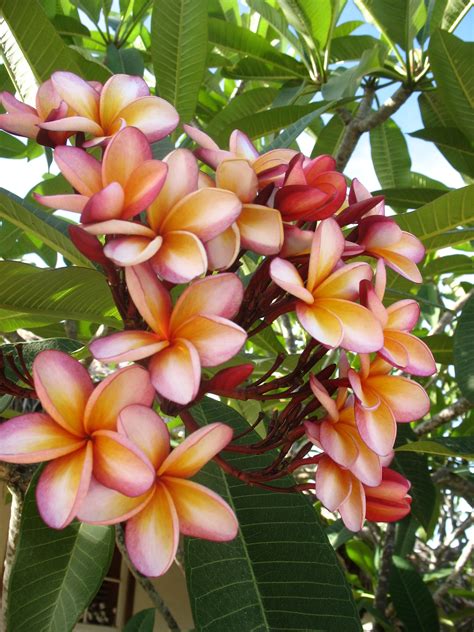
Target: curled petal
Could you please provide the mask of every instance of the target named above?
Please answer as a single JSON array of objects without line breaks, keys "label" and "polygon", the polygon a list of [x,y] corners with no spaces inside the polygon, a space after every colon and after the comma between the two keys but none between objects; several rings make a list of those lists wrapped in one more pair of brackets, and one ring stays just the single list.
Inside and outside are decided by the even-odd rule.
[{"label": "curled petal", "polygon": [[415,263],[406,257],[388,250],[380,250],[372,249],[371,253],[384,259],[387,265],[400,275],[415,283],[422,283],[422,277]]},{"label": "curled petal", "polygon": [[10,93],[6,91],[2,91],[0,94],[0,103],[8,113],[12,113],[16,112],[22,114],[37,115],[37,111],[31,106],[17,99]]},{"label": "curled petal", "polygon": [[85,444],[85,440],[66,431],[48,416],[41,413],[32,413],[13,418],[0,425],[0,460],[15,463],[36,463],[54,459],[78,450]]},{"label": "curled petal", "polygon": [[162,246],[152,260],[152,266],[156,273],[165,280],[174,283],[186,283],[206,272],[208,263],[205,248],[199,239],[192,233],[184,231],[173,231],[166,234],[164,237]]},{"label": "curled petal", "polygon": [[170,494],[164,484],[158,483],[153,495],[144,508],[127,522],[125,540],[128,553],[135,567],[144,575],[154,577],[162,575],[169,569],[175,557],[179,541],[179,522],[175,507]]},{"label": "curled petal", "polygon": [[255,204],[244,204],[242,211],[237,221],[240,233],[242,247],[266,256],[278,253],[282,247],[283,241],[283,229],[280,212],[274,209]]},{"label": "curled petal", "polygon": [[304,286],[303,281],[296,267],[290,262],[277,257],[271,262],[270,269],[270,275],[273,281],[280,287],[308,304],[311,304],[315,301],[312,295]]},{"label": "curled petal", "polygon": [[180,532],[186,535],[202,538],[213,541],[225,541],[232,540],[238,533],[238,523],[234,513],[227,503],[217,494],[205,487],[194,482],[166,476],[161,479],[172,497],[178,515]]},{"label": "curled petal", "polygon": [[215,150],[219,150],[219,147],[211,137],[202,131],[197,128],[187,124],[183,125],[184,130],[189,137],[202,147],[208,149]]},{"label": "curled petal", "polygon": [[202,366],[215,366],[228,360],[238,353],[245,342],[247,335],[243,329],[229,320],[216,316],[200,315],[196,315],[183,324],[173,332],[174,336],[185,339],[191,342],[198,352],[200,360]]},{"label": "curled petal", "polygon": [[317,305],[339,319],[343,329],[343,338],[340,344],[343,348],[353,352],[366,353],[377,351],[382,348],[384,339],[382,327],[374,315],[362,306],[352,302],[341,299],[323,298],[316,301]]},{"label": "curled petal", "polygon": [[162,464],[158,472],[158,476],[185,478],[189,478],[193,476],[231,441],[233,433],[232,429],[227,425],[220,423],[212,423],[194,432],[187,437],[184,442],[174,449]]},{"label": "curled petal", "polygon": [[45,196],[34,193],[33,194],[34,199],[41,204],[49,208],[65,210],[73,212],[82,213],[90,197],[84,195],[72,194],[57,195]]},{"label": "curled petal", "polygon": [[89,441],[86,446],[72,453],[54,460],[46,466],[39,479],[36,491],[36,498],[39,513],[46,524],[55,529],[61,529],[68,525],[74,518],[87,493],[91,479],[93,458],[92,453],[92,446]]},{"label": "curled petal", "polygon": [[121,412],[119,416],[118,425],[119,432],[126,436],[145,453],[152,464],[156,471],[168,455],[170,451],[170,437],[168,429],[165,423],[159,415],[151,409],[145,406],[137,404],[126,407]]},{"label": "curled petal", "polygon": [[198,353],[194,346],[186,340],[176,339],[172,344],[152,357],[149,366],[151,381],[157,392],[162,396],[174,402],[181,404],[187,404],[195,398],[198,392],[201,378],[201,367]]},{"label": "curled petal", "polygon": [[386,327],[390,329],[405,331],[410,331],[415,327],[420,315],[420,308],[416,301],[410,299],[406,299],[392,304],[387,309],[388,319]]},{"label": "curled petal", "polygon": [[356,460],[359,453],[358,448],[351,435],[345,432],[342,427],[343,424],[335,424],[329,421],[321,422],[319,441],[324,451],[338,464],[346,468],[350,468]]},{"label": "curled petal", "polygon": [[160,236],[150,239],[148,237],[136,235],[128,235],[128,236],[115,239],[108,242],[104,247],[104,254],[118,266],[136,266],[150,260],[160,250],[163,240]]},{"label": "curled petal", "polygon": [[220,163],[216,170],[216,186],[234,192],[239,199],[244,203],[249,203],[253,201],[257,193],[258,187],[258,181],[257,176],[247,160],[241,159],[236,159],[232,160],[225,160]]},{"label": "curled petal", "polygon": [[161,282],[157,278],[150,265],[146,264],[137,266],[127,267],[125,273],[127,286],[133,301],[141,315],[150,327],[163,338],[167,338],[169,331],[169,322],[171,310],[171,298]]},{"label": "curled petal", "polygon": [[231,133],[229,140],[229,150],[238,156],[251,160],[258,158],[258,152],[249,137],[244,133],[237,129]]},{"label": "curled petal", "polygon": [[122,409],[131,404],[151,405],[154,397],[154,390],[151,385],[148,373],[144,368],[135,365],[123,368],[110,375],[96,387],[87,404],[84,419],[87,432],[91,433],[97,430],[116,430],[118,416]]},{"label": "curled petal", "polygon": [[53,73],[51,77],[54,87],[64,101],[78,114],[94,121],[99,121],[99,95],[95,89],[87,82],[80,77],[70,72],[59,71]]},{"label": "curled petal", "polygon": [[149,96],[149,89],[146,83],[141,77],[122,74],[116,74],[106,81],[102,89],[100,99],[100,118],[103,128],[111,133],[110,128],[117,118],[121,110],[130,103],[141,97]]},{"label": "curled petal", "polygon": [[141,496],[135,497],[130,497],[120,493],[101,484],[92,476],[88,492],[77,511],[77,516],[80,521],[90,524],[100,524],[105,525],[116,524],[127,520],[142,510],[150,500],[154,493],[154,488],[150,491]]},{"label": "curled petal", "polygon": [[155,233],[148,227],[136,222],[116,219],[109,220],[92,224],[87,224],[82,226],[83,230],[87,231],[90,235],[105,235],[109,234],[116,235],[139,235],[147,237],[151,240],[155,238]]},{"label": "curled petal", "polygon": [[160,351],[169,345],[168,341],[163,341],[155,334],[151,332],[139,331],[122,331],[96,340],[91,343],[89,348],[94,357],[104,362],[121,362],[126,361],[133,362],[150,356]]},{"label": "curled petal", "polygon": [[82,213],[81,218],[82,223],[100,222],[120,218],[122,214],[123,210],[125,195],[122,187],[118,182],[113,182],[103,189],[91,196]]},{"label": "curled petal", "polygon": [[55,149],[54,158],[63,175],[78,193],[85,196],[90,197],[99,191],[103,188],[100,162],[78,147],[60,146]]},{"label": "curled petal", "polygon": [[389,363],[400,368],[406,367],[408,360],[408,356],[407,351],[403,345],[390,337],[386,330],[384,333],[384,344],[383,348],[379,350],[379,354]]},{"label": "curled petal", "polygon": [[328,510],[333,511],[337,510],[351,492],[353,478],[350,472],[339,467],[332,459],[327,456],[323,456],[319,462],[316,473],[316,492],[317,496]]},{"label": "curled petal", "polygon": [[102,127],[91,119],[81,116],[71,116],[46,122],[41,122],[38,126],[42,129],[52,132],[69,132],[74,133],[81,132],[94,135],[95,136],[101,136],[103,133]]},{"label": "curled petal", "polygon": [[312,375],[310,377],[310,387],[314,395],[320,403],[326,410],[332,420],[337,421],[339,417],[339,412],[337,408],[336,403],[330,396],[328,392],[322,384]]},{"label": "curled petal", "polygon": [[224,270],[230,267],[237,257],[240,249],[240,232],[236,222],[216,237],[206,242],[205,247],[208,260],[208,268],[211,270]]},{"label": "curled petal", "polygon": [[92,436],[93,448],[93,470],[96,480],[103,485],[131,497],[136,497],[148,492],[155,479],[155,470],[145,454],[128,438],[121,434],[107,430],[99,430],[94,432]]},{"label": "curled petal", "polygon": [[132,127],[125,127],[114,136],[108,145],[104,154],[102,165],[102,178],[105,186],[113,182],[118,182],[126,190],[128,181],[137,168],[141,166],[144,162],[152,159],[152,153],[148,142],[144,134],[137,129]]},{"label": "curled petal", "polygon": [[200,314],[213,315],[231,319],[237,312],[240,307],[243,296],[243,285],[239,278],[233,273],[223,273],[195,281],[182,293],[175,306],[171,321],[171,328],[174,332],[178,327],[192,317]]},{"label": "curled petal", "polygon": [[356,532],[362,528],[364,522],[366,510],[366,502],[364,488],[360,482],[352,476],[352,485],[350,494],[344,501],[339,508],[339,512],[343,521],[345,526],[350,530]]},{"label": "curled petal", "polygon": [[327,277],[313,292],[314,298],[332,298],[343,299],[352,301],[357,299],[359,294],[359,288],[361,281],[366,280],[370,281],[372,277],[372,271],[369,265],[365,263],[357,263],[359,262],[342,266]]},{"label": "curled petal", "polygon": [[414,375],[427,376],[434,374],[436,370],[435,360],[430,349],[423,341],[409,333],[397,331],[391,331],[389,330],[385,332],[385,348],[387,345],[387,340],[400,346],[404,349],[406,356],[405,364],[397,364],[407,372]]},{"label": "curled petal", "polygon": [[296,306],[296,314],[301,324],[304,328],[313,338],[329,348],[336,348],[341,344],[344,333],[341,321],[337,316],[318,305],[308,305],[298,302]]},{"label": "curled petal", "polygon": [[84,434],[83,417],[87,402],[93,391],[93,385],[87,370],[78,362],[65,353],[53,350],[46,350],[37,355],[33,364],[33,374],[36,391],[44,409],[57,423],[70,433],[82,438]]},{"label": "curled petal", "polygon": [[366,410],[375,410],[380,404],[380,399],[379,395],[369,388],[365,381],[361,381],[361,375],[350,369],[348,372],[348,377],[350,385],[355,395]]},{"label": "curled petal", "polygon": [[12,134],[34,139],[37,137],[39,131],[38,124],[40,120],[37,114],[17,113],[8,113],[4,114],[0,114],[0,129],[4,130]]},{"label": "curled petal", "polygon": [[366,409],[358,404],[355,406],[357,427],[363,440],[370,449],[380,456],[384,456],[390,453],[394,445],[396,434],[396,422],[393,413],[383,400],[375,410]]},{"label": "curled petal", "polygon": [[333,270],[340,259],[344,250],[345,243],[343,234],[337,223],[334,219],[326,219],[319,224],[314,234],[311,250],[309,265],[307,287],[310,292],[327,278]]},{"label": "curled petal", "polygon": [[306,184],[297,184],[293,185],[287,185],[278,190],[275,199],[275,205],[281,213],[284,220],[289,221],[307,219],[307,216],[313,216],[319,207],[323,207],[330,197],[327,193]]},{"label": "curled petal", "polygon": [[426,392],[421,385],[406,378],[398,376],[388,376],[370,376],[368,383],[372,389],[380,394],[392,411],[396,420],[400,422],[410,422],[418,419],[422,417],[429,411],[430,405],[430,401]]},{"label": "curled petal", "polygon": [[150,144],[163,138],[172,132],[177,126],[179,121],[179,117],[177,112],[173,106],[165,100],[154,96],[144,96],[134,101],[121,110],[119,115],[121,119],[125,120],[128,126],[132,126],[142,131],[146,136]]},{"label": "curled petal", "polygon": [[146,209],[155,199],[162,187],[166,177],[167,167],[165,163],[158,160],[147,160],[135,169],[127,182],[125,189],[125,199],[123,217],[127,219]]}]

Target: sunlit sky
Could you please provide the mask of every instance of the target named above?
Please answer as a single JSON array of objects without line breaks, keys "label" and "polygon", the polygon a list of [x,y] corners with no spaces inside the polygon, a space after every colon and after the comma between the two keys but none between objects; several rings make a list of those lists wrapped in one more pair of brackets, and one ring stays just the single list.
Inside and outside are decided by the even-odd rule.
[{"label": "sunlit sky", "polygon": [[[405,134],[412,160],[412,170],[424,174],[449,186],[456,188],[464,185],[462,178],[444,158],[434,145],[406,135],[421,128],[422,124],[417,103],[418,95],[413,95],[393,117]],[[22,197],[40,180],[47,169],[46,161],[43,156],[28,163],[24,160],[12,160],[0,159],[0,185]],[[359,177],[369,190],[378,190],[380,186],[372,165],[370,150],[369,135],[365,134],[359,142],[345,170],[349,177]],[[471,40],[474,30],[474,12],[471,11],[456,30],[456,36],[466,40]],[[363,19],[353,1],[349,0],[343,13],[341,22]],[[304,134],[299,140],[302,151],[309,154],[312,148],[312,140]],[[356,30],[355,34],[377,34],[371,25],[363,25]],[[395,88],[392,86],[380,95],[382,100],[388,97]]]}]

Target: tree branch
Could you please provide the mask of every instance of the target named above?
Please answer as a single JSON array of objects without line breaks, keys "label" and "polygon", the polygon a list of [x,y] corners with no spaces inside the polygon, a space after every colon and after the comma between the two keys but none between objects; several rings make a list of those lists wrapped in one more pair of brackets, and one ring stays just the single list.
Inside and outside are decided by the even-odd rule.
[{"label": "tree branch", "polygon": [[450,587],[452,587],[461,573],[464,567],[470,559],[474,548],[474,539],[471,539],[466,545],[457,561],[453,571],[442,585],[437,589],[433,595],[433,599],[439,606],[443,597]]},{"label": "tree branch", "polygon": [[461,397],[458,401],[444,409],[430,419],[421,423],[414,428],[415,435],[422,436],[432,431],[442,425],[452,420],[473,408],[474,404],[470,402],[465,398]]},{"label": "tree branch", "polygon": [[457,495],[462,497],[472,506],[474,506],[474,485],[471,481],[460,476],[451,471],[447,468],[441,468],[432,475],[433,482],[441,487],[449,489]]},{"label": "tree branch", "polygon": [[456,302],[452,309],[447,310],[441,317],[437,324],[430,332],[430,336],[441,332],[445,329],[448,324],[452,321],[458,311],[459,312],[461,310],[470,298],[470,297],[474,295],[474,287],[460,299]]}]

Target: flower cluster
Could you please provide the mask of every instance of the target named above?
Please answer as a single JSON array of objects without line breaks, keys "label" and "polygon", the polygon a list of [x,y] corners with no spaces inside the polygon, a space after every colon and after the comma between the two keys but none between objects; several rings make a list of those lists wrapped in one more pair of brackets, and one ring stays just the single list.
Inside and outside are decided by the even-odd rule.
[{"label": "flower cluster", "polygon": [[[416,265],[425,253],[417,237],[402,231],[386,213],[382,197],[374,197],[355,179],[347,193],[346,181],[329,155],[310,159],[291,149],[275,149],[260,155],[246,135],[235,129],[225,151],[197,127],[183,126],[198,148],[173,150],[163,161],[153,158],[153,143],[176,130],[178,113],[166,101],[151,95],[143,79],[116,74],[104,86],[87,82],[69,72],[57,72],[38,90],[36,110],[3,92],[0,97],[7,114],[0,115],[0,128],[54,147],[54,160],[72,189],[60,195],[35,197],[45,206],[78,213],[78,225],[71,228],[71,238],[82,253],[101,265],[108,278],[126,329],[91,342],[92,356],[106,364],[136,363],[117,369],[95,388],[82,365],[61,352],[47,351],[37,356],[33,368],[34,388],[45,412],[16,417],[0,426],[1,459],[21,464],[48,461],[37,486],[38,509],[48,525],[61,529],[75,517],[89,523],[108,524],[126,521],[126,544],[133,563],[146,575],[165,573],[175,556],[179,533],[219,541],[235,537],[238,522],[229,506],[213,492],[188,479],[223,449],[257,453],[282,448],[281,456],[260,475],[235,471],[219,456],[218,463],[250,484],[270,488],[267,482],[310,462],[316,464],[316,495],[330,511],[339,511],[348,529],[359,530],[365,520],[395,521],[410,512],[409,481],[386,467],[392,458],[397,422],[412,422],[427,413],[430,401],[420,384],[400,375],[401,371],[424,377],[435,372],[434,360],[427,346],[410,333],[419,318],[419,307],[411,298],[383,306],[387,267],[415,283],[422,280]],[[227,367],[210,377],[202,371],[229,361],[240,352],[247,339],[268,326],[280,315],[293,312],[309,339],[293,372],[274,378],[278,363],[254,384],[245,384],[253,368],[247,364]],[[188,408],[207,393],[243,399],[289,401],[283,409],[276,408],[266,439],[253,445],[231,444],[232,430],[221,423],[198,428]],[[181,414],[190,435],[172,452],[166,424],[153,408],[154,400],[165,414]],[[244,284],[238,270],[248,250],[258,265]],[[317,364],[327,352],[339,361],[338,375],[332,378],[334,366],[318,369]],[[286,455],[307,438],[296,459]]]}]

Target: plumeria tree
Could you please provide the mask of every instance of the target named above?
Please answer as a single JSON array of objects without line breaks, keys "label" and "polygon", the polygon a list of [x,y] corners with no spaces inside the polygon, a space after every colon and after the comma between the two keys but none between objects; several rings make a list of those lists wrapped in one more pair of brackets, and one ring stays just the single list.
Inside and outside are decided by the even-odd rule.
[{"label": "plumeria tree", "polygon": [[[5,629],[71,630],[91,602],[108,569],[114,542],[172,630],[180,627],[150,579],[164,575],[175,561],[185,569],[196,630],[349,630],[440,629],[440,624],[468,629],[473,587],[464,575],[472,548],[471,486],[465,461],[472,453],[472,409],[472,292],[469,281],[473,185],[454,189],[412,170],[405,137],[392,117],[417,95],[424,127],[415,136],[434,144],[468,184],[472,175],[472,89],[468,66],[469,45],[453,34],[468,11],[468,2],[357,2],[371,34],[352,34],[363,22],[347,18],[356,8],[343,2],[204,1],[54,2],[0,0],[1,81],[0,150],[6,158],[46,158],[48,172],[23,199],[4,189],[0,192],[0,319],[4,339],[0,367],[0,462],[12,500],[2,602]],[[373,165],[382,189],[369,192],[363,167],[351,178],[342,173],[364,133],[369,131]],[[148,615],[137,615],[125,629],[154,624]],[[394,89],[383,104],[378,95]]]}]

